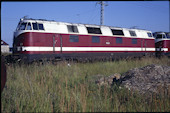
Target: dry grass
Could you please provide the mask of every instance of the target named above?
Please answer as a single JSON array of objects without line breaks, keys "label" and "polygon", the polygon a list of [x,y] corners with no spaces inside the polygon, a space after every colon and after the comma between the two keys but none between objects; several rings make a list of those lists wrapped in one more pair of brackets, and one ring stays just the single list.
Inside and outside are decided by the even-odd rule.
[{"label": "dry grass", "polygon": [[154,58],[143,58],[139,60],[137,59],[127,61],[125,60],[110,62],[83,63],[69,63],[72,65],[69,67],[66,62],[62,62],[55,65],[48,63],[44,65],[39,65],[35,64],[29,65],[23,65],[13,64],[7,67],[7,74],[8,74],[6,86],[1,96],[1,111],[4,112],[101,112],[105,111],[110,112],[133,112],[140,111],[151,112],[155,111],[159,112],[170,111],[170,94],[162,95],[152,95],[149,99],[137,93],[139,92],[134,93],[124,88],[120,88],[115,85],[111,88],[103,86],[97,86],[95,83],[95,75],[100,74],[108,76],[115,73],[123,73],[130,69],[137,67],[142,67],[151,64],[155,64],[170,65],[170,60],[166,57],[164,57],[160,59]]}]

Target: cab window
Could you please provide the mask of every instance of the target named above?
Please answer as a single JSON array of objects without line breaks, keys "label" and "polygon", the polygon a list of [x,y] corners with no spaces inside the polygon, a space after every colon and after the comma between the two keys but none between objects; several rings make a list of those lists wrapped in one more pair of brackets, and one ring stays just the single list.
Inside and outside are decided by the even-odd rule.
[{"label": "cab window", "polygon": [[160,34],[159,33],[156,37],[156,39],[158,39],[162,38],[162,35]]},{"label": "cab window", "polygon": [[165,36],[163,34],[157,34],[156,39],[161,39]]},{"label": "cab window", "polygon": [[148,33],[150,32],[147,33],[148,37],[152,37],[152,33]]},{"label": "cab window", "polygon": [[28,22],[26,30],[32,30],[30,22],[29,24]]},{"label": "cab window", "polygon": [[33,27],[34,30],[38,30],[38,28],[37,23],[32,23]]},{"label": "cab window", "polygon": [[19,30],[25,30],[26,24],[28,23],[22,23],[20,26]]},{"label": "cab window", "polygon": [[17,28],[17,30],[19,30],[21,22],[19,22]]},{"label": "cab window", "polygon": [[167,38],[170,38],[170,33],[168,33],[166,34]]}]

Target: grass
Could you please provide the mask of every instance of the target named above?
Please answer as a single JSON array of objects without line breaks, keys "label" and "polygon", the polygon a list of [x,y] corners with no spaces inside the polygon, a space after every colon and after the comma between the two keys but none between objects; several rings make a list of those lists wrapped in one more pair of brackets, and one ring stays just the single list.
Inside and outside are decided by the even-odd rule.
[{"label": "grass", "polygon": [[35,64],[27,65],[22,64],[20,65],[16,64],[12,64],[7,67],[7,79],[6,86],[3,91],[1,95],[1,111],[4,112],[104,112],[102,111],[111,112],[136,112],[140,111],[149,112],[170,112],[170,93],[165,95],[153,95],[149,97],[142,95],[137,92],[133,93],[125,88],[120,88],[116,84],[111,87],[102,86],[98,86],[95,82],[98,74],[108,76],[115,73],[119,73],[121,74],[133,68],[138,67],[142,67],[151,64],[155,64],[166,65],[170,66],[170,61],[166,56],[160,59],[154,58],[147,58],[128,60],[130,61],[124,60],[112,62],[106,62],[84,63],[70,63],[72,66],[68,66],[66,62],[60,62],[56,65],[49,63],[42,65]]}]

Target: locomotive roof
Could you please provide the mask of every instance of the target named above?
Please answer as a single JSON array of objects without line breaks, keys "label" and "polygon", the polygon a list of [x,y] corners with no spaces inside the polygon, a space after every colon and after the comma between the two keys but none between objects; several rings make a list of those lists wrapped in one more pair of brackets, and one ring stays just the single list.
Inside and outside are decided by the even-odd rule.
[{"label": "locomotive roof", "polygon": [[159,32],[155,32],[153,33],[160,34],[164,34],[167,33],[165,34],[169,33],[170,33],[170,32],[166,32],[160,31]]},{"label": "locomotive roof", "polygon": [[[75,23],[63,22],[59,22],[52,20],[39,19],[25,18],[21,18],[17,28],[16,31],[15,36],[16,36],[23,32],[36,32],[53,33],[60,33],[73,34],[90,35],[107,36],[125,37],[136,38],[153,38],[152,32],[148,30],[139,29],[133,28],[126,28],[110,26],[102,25],[89,24]],[[27,24],[24,23],[27,23],[31,25],[31,30],[19,30],[18,32],[18,29],[20,29],[20,25],[22,24],[26,27]],[[39,30],[35,29],[33,29],[33,25],[32,24],[36,25],[35,24],[43,26],[43,28]]]},{"label": "locomotive roof", "polygon": [[149,30],[141,29],[134,28],[136,29],[132,28],[125,28],[114,26],[99,25],[93,24],[89,24],[77,23],[63,22],[58,22],[54,20],[39,19],[27,18],[22,18],[19,20],[24,21],[30,21],[35,22],[48,23],[46,22],[54,23],[52,22],[59,24],[71,25],[75,25],[79,26],[83,25],[87,27],[94,27],[98,28],[103,27],[108,27],[112,29],[122,29],[135,30],[140,30],[147,31],[151,32]]}]

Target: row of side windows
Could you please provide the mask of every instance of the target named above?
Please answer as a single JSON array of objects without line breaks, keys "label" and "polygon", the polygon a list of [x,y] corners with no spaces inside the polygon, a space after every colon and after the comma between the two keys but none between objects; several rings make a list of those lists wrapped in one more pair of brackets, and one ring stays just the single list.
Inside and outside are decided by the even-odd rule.
[{"label": "row of side windows", "polygon": [[[122,44],[123,43],[123,39],[121,37],[117,37],[116,40],[117,45],[118,44]],[[136,38],[132,38],[131,41],[132,44],[137,44],[137,39]]]},{"label": "row of side windows", "polygon": [[[102,34],[101,29],[100,28],[90,27],[85,27],[87,28],[87,32],[90,34]],[[68,31],[70,33],[79,33],[77,26],[71,25],[67,25]],[[115,35],[124,36],[123,30],[113,29],[111,29],[113,35]],[[137,36],[135,31],[129,30],[130,35],[134,37],[135,36]],[[152,37],[152,33],[148,33],[150,32],[147,33],[148,37]]]},{"label": "row of side windows", "polygon": [[[90,34],[102,34],[101,29],[100,28],[90,27],[85,27],[87,28],[87,32]],[[71,33],[79,33],[78,30],[77,26],[71,25],[67,25],[68,32]],[[111,29],[113,35],[120,35],[124,36],[124,34],[122,30]]]},{"label": "row of side windows", "polygon": [[[71,42],[79,42],[79,38],[78,35],[70,35],[69,40]],[[100,37],[98,36],[92,36],[92,43],[100,43]],[[118,44],[122,44],[123,42],[123,38],[119,37],[116,37],[116,43]],[[131,43],[133,44],[137,44],[137,39],[133,38],[132,40],[131,38]]]},{"label": "row of side windows", "polygon": [[[102,34],[100,28],[88,27],[86,27],[89,34]],[[78,28],[77,30],[77,26],[71,25],[67,25],[68,32],[71,33],[79,33]]]},{"label": "row of side windows", "polygon": [[[70,35],[69,40],[71,42],[79,42],[79,38],[78,35]],[[92,42],[95,43],[100,43],[100,37],[98,36],[92,36]]]},{"label": "row of side windows", "polygon": [[[33,27],[33,30],[44,30],[44,28],[43,24],[39,23],[32,23],[32,27],[31,28],[31,24],[29,21],[28,23],[25,22],[21,23],[20,25],[20,22],[17,28],[17,30],[32,30]],[[101,30],[100,28],[90,27],[86,27],[89,34],[102,34]],[[73,25],[67,25],[67,26],[69,33],[79,33],[77,26]],[[123,30],[111,29],[113,35],[117,35],[124,36]],[[130,35],[133,36],[137,36],[135,31],[129,30]],[[147,33],[148,37],[152,37],[152,33],[148,33],[150,32]]]}]

